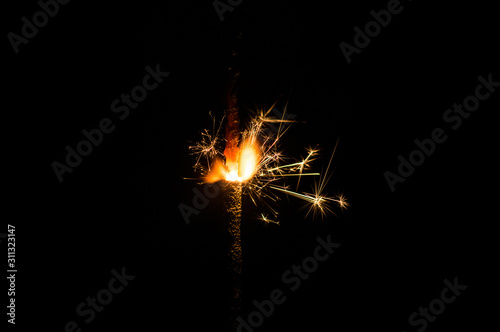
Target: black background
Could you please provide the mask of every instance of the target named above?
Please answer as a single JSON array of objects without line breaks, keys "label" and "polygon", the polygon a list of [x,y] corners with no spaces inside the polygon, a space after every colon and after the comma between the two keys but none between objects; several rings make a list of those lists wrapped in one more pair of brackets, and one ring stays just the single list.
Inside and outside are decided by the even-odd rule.
[{"label": "black background", "polygon": [[[47,331],[62,332],[67,321],[76,320],[83,331],[226,330],[229,289],[221,195],[186,226],[178,207],[182,203],[191,205],[195,183],[182,178],[194,176],[188,142],[197,140],[202,129],[212,127],[209,111],[221,118],[229,54],[236,36],[241,32],[240,105],[243,120],[253,108],[271,106],[277,99],[281,108],[288,99],[288,111],[307,123],[295,124],[283,139],[283,150],[291,157],[305,156],[305,148],[320,143],[323,159],[314,166],[325,166],[338,138],[339,144],[333,160],[334,172],[327,191],[332,194],[343,192],[351,207],[321,221],[308,219],[295,198],[280,201],[281,226],[265,225],[254,218],[260,210],[245,199],[242,227],[243,255],[243,317],[253,310],[252,301],[266,299],[274,288],[283,288],[281,274],[313,253],[317,238],[329,235],[342,246],[293,293],[287,292],[287,299],[257,331],[355,331],[370,329],[389,331],[417,331],[408,324],[408,316],[440,295],[444,278],[470,286],[428,327],[428,331],[483,330],[491,325],[496,313],[493,278],[496,213],[496,153],[498,90],[455,131],[442,121],[443,112],[474,92],[479,74],[499,81],[498,18],[492,4],[451,3],[438,6],[432,1],[402,2],[404,9],[348,65],[338,45],[343,41],[353,44],[354,26],[362,27],[371,19],[370,10],[386,9],[387,1],[302,2],[278,1],[244,1],[220,21],[210,1],[155,1],[125,2],[71,1],[15,55],[8,39],[4,37],[5,97],[3,106],[6,194],[6,222],[16,226],[18,278],[16,329],[24,331],[33,327]],[[59,184],[50,163],[64,160],[66,144],[74,147],[83,138],[81,130],[96,128],[101,118],[110,117],[117,128]],[[449,138],[392,193],[383,176],[385,171],[396,172],[399,155],[407,156],[415,147],[413,140],[428,138],[436,127],[442,127]],[[75,313],[77,305],[107,286],[112,269],[122,269],[137,277],[88,325]],[[110,110],[111,102],[142,82],[146,66],[157,66],[171,75],[121,122]],[[4,5],[4,33],[20,33],[22,16],[30,17],[40,8],[35,1]]]}]

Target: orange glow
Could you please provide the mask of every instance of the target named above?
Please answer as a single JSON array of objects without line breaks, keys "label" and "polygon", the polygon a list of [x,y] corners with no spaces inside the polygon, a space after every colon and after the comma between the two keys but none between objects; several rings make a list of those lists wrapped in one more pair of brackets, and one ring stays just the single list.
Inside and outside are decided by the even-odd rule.
[{"label": "orange glow", "polygon": [[205,176],[204,182],[209,183],[213,183],[221,180],[226,178],[227,171],[223,163],[220,159],[216,159],[212,166],[212,168],[206,177]]},{"label": "orange glow", "polygon": [[205,178],[205,182],[210,183],[216,182],[221,180],[242,182],[250,180],[254,176],[257,171],[260,157],[259,147],[252,139],[243,142],[241,148],[237,150],[237,154],[225,154],[226,158],[226,164],[224,165],[222,161],[218,159],[216,159],[209,173]]}]

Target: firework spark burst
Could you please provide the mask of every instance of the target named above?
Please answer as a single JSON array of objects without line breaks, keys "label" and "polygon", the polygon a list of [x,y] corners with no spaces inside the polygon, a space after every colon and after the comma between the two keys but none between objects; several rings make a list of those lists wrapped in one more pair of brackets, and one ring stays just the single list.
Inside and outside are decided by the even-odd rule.
[{"label": "firework spark burst", "polygon": [[[283,137],[293,123],[298,121],[285,119],[286,105],[281,118],[269,116],[276,103],[267,110],[261,109],[253,114],[246,129],[240,133],[241,138],[236,146],[232,143],[231,151],[228,152],[227,133],[225,138],[221,136],[221,130],[223,119],[218,123],[212,115],[213,127],[211,131],[206,129],[202,131],[200,140],[188,148],[196,158],[194,168],[201,176],[196,180],[201,180],[206,183],[213,183],[218,181],[241,184],[242,194],[248,196],[256,206],[262,206],[264,210],[259,215],[257,219],[267,223],[279,224],[279,213],[276,208],[276,204],[280,199],[280,193],[302,200],[307,211],[306,217],[310,215],[314,218],[327,216],[334,213],[334,206],[344,210],[348,205],[345,195],[341,194],[331,197],[325,193],[326,186],[331,179],[331,165],[338,141],[331,156],[326,169],[323,173],[310,171],[313,162],[320,158],[318,146],[306,149],[306,157],[299,160],[292,160],[284,155],[280,146]],[[315,180],[311,185],[311,192],[298,191],[303,177]],[[278,129],[274,132],[269,129],[269,124],[277,125]],[[296,180],[295,185],[288,183],[292,179]],[[226,146],[226,150],[221,149],[224,142]]]},{"label": "firework spark burst", "polygon": [[212,130],[204,129],[201,134],[201,139],[193,145],[189,146],[189,150],[191,151],[191,154],[197,156],[194,168],[202,173],[206,172],[205,171],[201,162],[200,162],[203,157],[205,160],[209,171],[210,169],[210,161],[218,156],[223,156],[223,155],[218,148],[222,141],[220,137],[220,132],[224,118],[223,116],[216,129],[216,119],[210,112],[209,114],[212,119],[213,124]]}]

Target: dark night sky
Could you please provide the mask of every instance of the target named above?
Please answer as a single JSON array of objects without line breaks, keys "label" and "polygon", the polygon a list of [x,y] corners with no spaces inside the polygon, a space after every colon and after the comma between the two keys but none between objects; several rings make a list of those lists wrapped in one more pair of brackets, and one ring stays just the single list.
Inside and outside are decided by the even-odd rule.
[{"label": "dark night sky", "polygon": [[[402,1],[403,9],[348,65],[338,45],[343,41],[353,45],[354,26],[362,27],[372,19],[369,11],[385,9],[388,1],[303,2],[246,0],[220,21],[210,1],[151,1],[110,3],[71,1],[16,54],[5,37],[6,95],[4,122],[9,134],[4,140],[10,196],[6,207],[14,210],[8,222],[17,228],[18,261],[17,330],[38,327],[45,331],[63,332],[66,322],[76,320],[83,331],[162,330],[199,331],[206,328],[226,332],[229,284],[221,195],[186,226],[178,207],[182,203],[191,205],[195,184],[181,178],[193,176],[189,142],[198,139],[201,129],[211,127],[210,110],[220,118],[223,111],[226,71],[235,37],[242,32],[239,57],[241,74],[239,82],[241,118],[248,118],[250,109],[269,106],[278,99],[281,108],[289,97],[288,111],[305,123],[295,124],[283,140],[282,150],[298,159],[309,145],[321,144],[323,160],[315,164],[320,170],[339,139],[329,194],[343,192],[351,205],[348,210],[318,222],[305,217],[296,198],[283,199],[279,205],[282,226],[264,225],[253,218],[259,210],[245,199],[242,228],[243,258],[243,317],[255,309],[251,301],[267,299],[274,288],[288,289],[281,281],[282,273],[312,254],[318,237],[330,236],[341,245],[295,292],[286,291],[287,300],[255,331],[358,331],[362,330],[417,331],[408,322],[408,316],[440,295],[444,279],[457,279],[470,287],[429,326],[427,331],[486,330],[497,310],[489,303],[493,280],[496,208],[495,180],[497,123],[492,119],[500,101],[497,90],[455,131],[442,120],[446,110],[475,92],[479,75],[499,81],[498,20],[492,5],[454,3],[438,7],[431,1]],[[64,160],[66,144],[74,147],[83,137],[80,131],[94,128],[108,116],[117,127],[59,184],[50,163]],[[448,138],[392,193],[384,178],[384,171],[396,172],[399,154],[407,157],[416,147],[413,140],[429,138],[436,127],[443,128]],[[85,324],[74,308],[107,285],[113,268],[137,276],[91,323]],[[110,109],[111,102],[142,82],[148,65],[171,73],[123,122]],[[32,0],[4,10],[4,35],[21,30],[23,16],[31,17],[40,7]]]}]

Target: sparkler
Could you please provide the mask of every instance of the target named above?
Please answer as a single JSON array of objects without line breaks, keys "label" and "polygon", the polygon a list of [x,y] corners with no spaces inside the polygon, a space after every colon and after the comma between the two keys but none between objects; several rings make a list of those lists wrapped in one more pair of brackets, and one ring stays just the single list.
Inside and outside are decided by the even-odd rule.
[{"label": "sparkler", "polygon": [[[218,125],[212,114],[213,126],[212,131],[204,130],[201,139],[189,148],[192,154],[196,156],[195,170],[200,173],[202,182],[211,183],[220,181],[224,183],[225,205],[229,221],[228,230],[230,238],[230,269],[233,277],[232,316],[233,326],[236,321],[241,304],[240,283],[242,267],[241,227],[242,207],[242,196],[247,195],[256,206],[262,205],[266,211],[262,211],[257,219],[267,223],[279,224],[278,212],[273,205],[280,199],[278,194],[282,193],[303,200],[308,208],[307,215],[323,217],[330,213],[334,214],[333,207],[334,203],[343,210],[348,204],[343,194],[331,198],[324,193],[327,184],[331,178],[330,169],[336,145],[324,174],[317,172],[308,172],[312,162],[316,160],[319,152],[317,148],[307,148],[307,156],[300,161],[285,163],[286,158],[280,148],[281,139],[295,120],[285,120],[287,104],[280,118],[269,116],[276,103],[267,110],[261,109],[255,112],[245,130],[240,131],[240,124],[238,98],[235,86],[240,73],[232,66],[229,70],[229,79],[226,98],[226,118],[225,137],[221,138],[222,119]],[[311,193],[298,191],[302,177],[318,177]],[[291,190],[285,179],[294,177],[297,179],[295,191]],[[270,132],[267,127],[271,124],[279,126],[276,132]],[[224,141],[225,145],[223,152],[220,147]],[[237,53],[233,51],[233,57]]]},{"label": "sparkler", "polygon": [[[226,112],[227,118],[225,133],[226,144],[224,151],[224,155],[226,158],[225,169],[219,165],[214,171],[217,178],[219,172],[226,173],[225,180],[229,182],[224,191],[226,196],[225,202],[227,211],[229,216],[229,225],[228,229],[230,240],[230,247],[229,251],[230,261],[230,270],[232,274],[233,287],[231,311],[231,323],[233,328],[236,328],[236,320],[241,307],[241,281],[242,265],[241,228],[242,200],[242,189],[239,162],[241,154],[245,149],[240,150],[239,146],[240,132],[240,126],[238,97],[236,89],[236,83],[239,76],[239,72],[233,65],[228,72],[228,85],[226,99],[227,108]],[[233,50],[233,60],[237,53]]]},{"label": "sparkler", "polygon": [[[226,146],[223,152],[218,146],[224,139],[220,137],[222,122],[216,127],[215,118],[213,134],[206,130],[202,133],[202,139],[189,148],[196,157],[195,169],[201,172],[201,181],[208,183],[223,181],[228,186],[238,184],[244,196],[248,196],[255,205],[264,207],[257,219],[269,223],[279,224],[278,218],[279,214],[275,207],[275,203],[280,200],[279,192],[302,200],[308,210],[306,216],[323,217],[329,214],[334,214],[334,206],[344,210],[348,205],[346,198],[342,194],[330,197],[325,193],[327,184],[331,179],[331,167],[338,140],[324,172],[310,172],[311,164],[318,159],[319,151],[318,147],[306,149],[307,154],[301,161],[285,162],[286,158],[280,147],[282,138],[295,120],[285,120],[286,106],[281,119],[269,115],[275,104],[267,110],[260,109],[253,115],[246,130],[240,133],[236,129],[239,125],[239,118],[237,114],[237,108],[228,108],[225,140]],[[315,179],[311,192],[298,192],[303,177]],[[272,133],[267,130],[267,123],[279,124],[278,132]],[[291,190],[292,186],[286,180],[291,178],[296,178],[295,190]],[[205,166],[200,165],[202,160],[212,160]]]},{"label": "sparkler", "polygon": [[[334,214],[334,204],[343,209],[349,206],[343,194],[331,197],[324,192],[331,177],[331,166],[338,140],[324,173],[309,171],[313,162],[318,158],[319,148],[308,148],[306,157],[299,161],[288,162],[280,148],[281,139],[294,121],[284,119],[286,112],[286,106],[281,119],[268,116],[275,105],[266,111],[258,110],[251,119],[247,128],[240,133],[237,100],[236,94],[232,94],[229,100],[235,104],[226,111],[227,122],[225,133],[226,146],[222,153],[220,146],[224,139],[220,137],[222,120],[216,129],[217,121],[213,118],[213,131],[203,131],[201,140],[189,148],[196,157],[195,169],[201,171],[201,180],[207,183],[224,182],[224,199],[229,221],[228,228],[230,239],[230,268],[233,280],[232,313],[233,328],[241,306],[241,291],[242,253],[240,228],[242,213],[242,195],[248,196],[256,206],[261,206],[266,210],[261,212],[257,219],[269,224],[279,225],[279,213],[274,206],[279,199],[279,193],[303,200],[307,209],[306,217],[310,215],[322,218],[329,214]],[[298,192],[301,177],[316,178],[311,192]],[[278,132],[272,133],[265,129],[269,123],[279,124]],[[295,190],[286,182],[292,178],[297,179]],[[212,160],[205,166],[201,165],[204,160]]]}]

